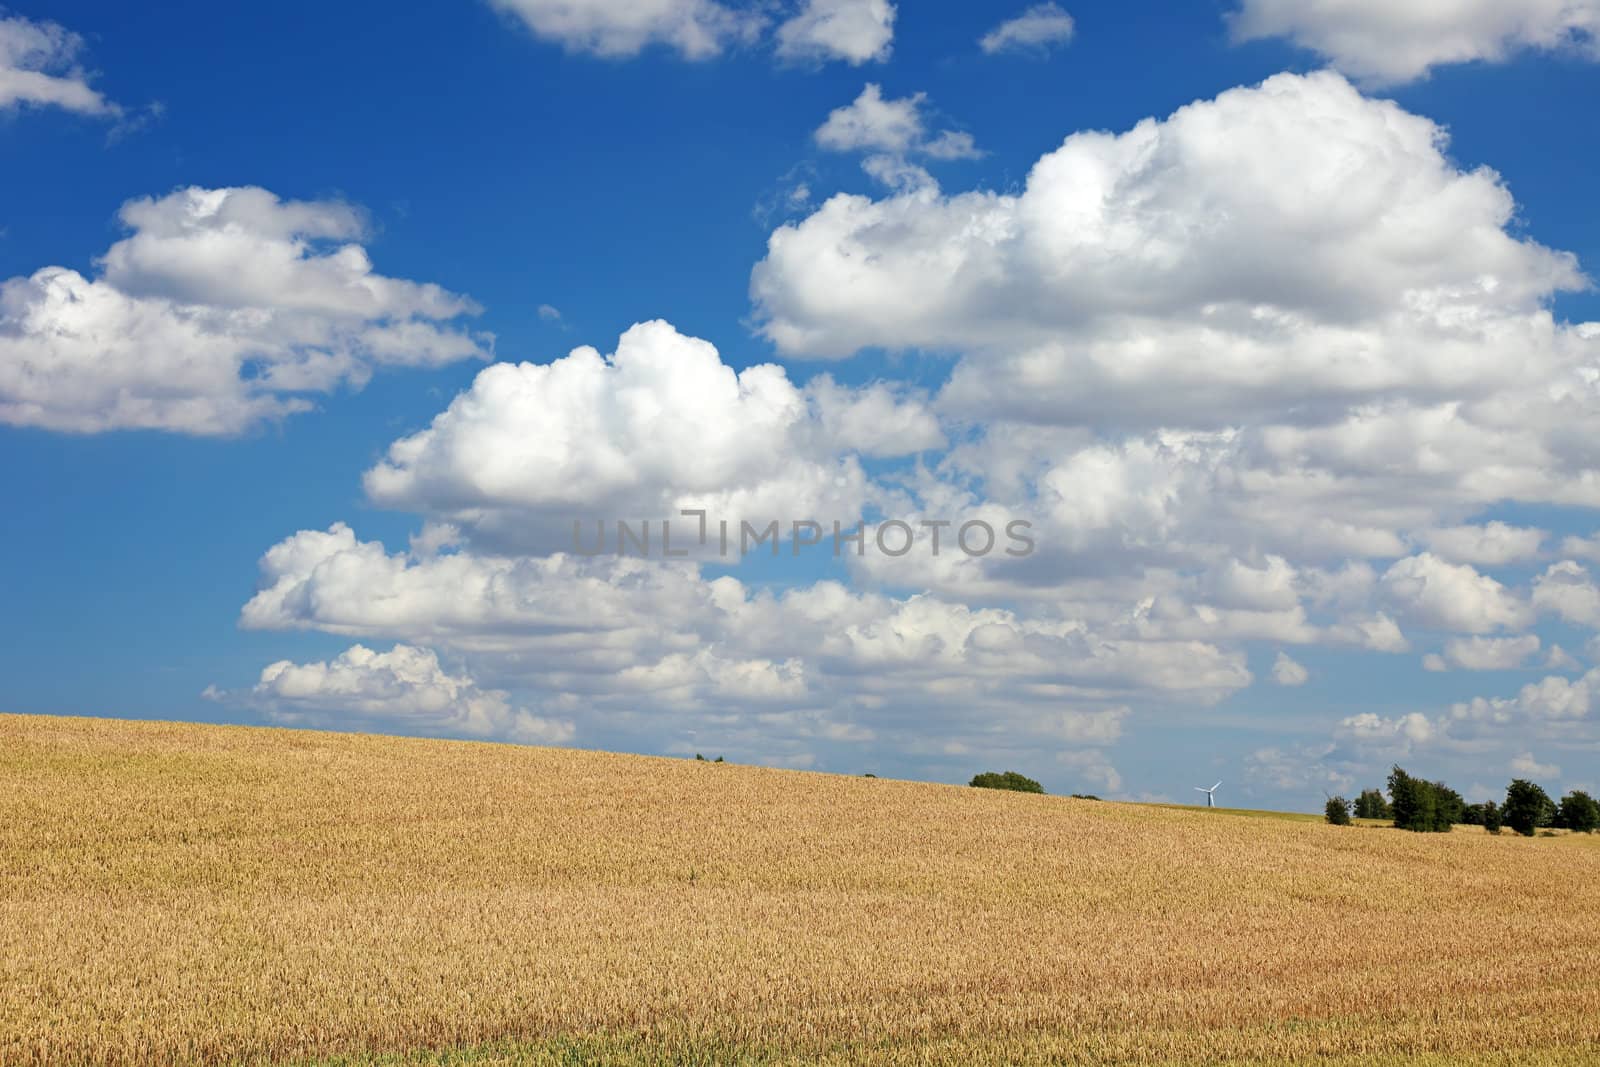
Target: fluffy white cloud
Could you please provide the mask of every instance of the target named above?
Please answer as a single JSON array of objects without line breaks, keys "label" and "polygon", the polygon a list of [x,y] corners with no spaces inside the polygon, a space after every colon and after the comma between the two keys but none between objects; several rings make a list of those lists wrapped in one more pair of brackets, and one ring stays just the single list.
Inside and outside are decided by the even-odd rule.
[{"label": "fluffy white cloud", "polygon": [[[302,531],[271,548],[261,560],[263,586],[242,611],[241,624],[252,629],[312,628],[343,635],[377,634],[433,645],[448,642],[471,649],[496,647],[497,635],[535,639],[564,630],[589,632],[601,654],[607,643],[598,636],[610,632],[618,642],[645,641],[660,618],[716,612],[716,583],[702,583],[688,566],[657,566],[617,556],[590,560],[561,555],[549,557],[476,557],[461,552],[413,558],[389,555],[380,543],[359,541],[347,526],[337,523],[327,531]],[[632,661],[622,658],[607,660],[607,669],[619,669]]]},{"label": "fluffy white cloud", "polygon": [[1450,564],[1428,552],[1396,562],[1383,576],[1382,583],[1389,600],[1423,625],[1431,628],[1477,634],[1487,633],[1497,629],[1518,629],[1533,621],[1533,610],[1499,582],[1467,565]]},{"label": "fluffy white cloud", "polygon": [[[1370,712],[1347,716],[1337,724],[1328,743],[1303,745],[1290,750],[1266,749],[1246,761],[1250,776],[1286,790],[1304,789],[1308,784],[1326,783],[1323,788],[1345,789],[1356,782],[1380,781],[1387,767],[1396,760],[1422,760],[1429,767],[1464,758],[1469,762],[1452,764],[1460,769],[1492,766],[1491,760],[1509,760],[1513,773],[1549,777],[1560,776],[1557,767],[1536,765],[1526,750],[1530,740],[1568,750],[1591,750],[1600,737],[1595,734],[1590,710],[1600,699],[1600,670],[1575,680],[1552,676],[1525,686],[1513,698],[1481,698],[1454,705],[1434,718],[1417,711],[1390,717]],[[1476,786],[1474,793],[1489,792]]]},{"label": "fluffy white cloud", "polygon": [[1459,731],[1462,726],[1515,731],[1586,721],[1600,694],[1600,669],[1574,679],[1553,675],[1523,687],[1515,698],[1478,698],[1451,706],[1446,721]]},{"label": "fluffy white cloud", "polygon": [[1079,744],[1102,745],[1113,743],[1121,737],[1125,721],[1132,713],[1128,706],[1096,711],[1065,711],[1055,718],[1057,736],[1066,741]]},{"label": "fluffy white cloud", "polygon": [[0,111],[25,105],[58,107],[78,113],[97,116],[117,116],[121,109],[88,84],[88,77],[77,63],[83,44],[81,37],[52,22],[39,22],[20,17],[0,18]]},{"label": "fluffy white cloud", "polygon": [[[1035,166],[1022,193],[945,195],[925,183],[885,200],[836,195],[807,219],[777,229],[751,279],[761,330],[789,355],[839,358],[864,347],[959,349],[964,353],[939,401],[948,411],[999,428],[998,420],[1122,430],[1158,426],[1231,431],[1205,447],[1213,458],[1200,475],[1225,496],[1207,505],[1279,530],[1303,551],[1404,555],[1404,536],[1508,499],[1591,505],[1600,501],[1599,450],[1569,429],[1600,416],[1600,327],[1557,324],[1544,306],[1554,291],[1583,284],[1573,259],[1508,232],[1515,203],[1492,171],[1461,172],[1444,154],[1445,134],[1432,122],[1362,96],[1335,74],[1274,77],[1259,88],[1235,90],[1119,135],[1077,133]],[[1490,525],[1475,547],[1453,530],[1438,537],[1458,555],[1525,552],[1529,535]]]},{"label": "fluffy white cloud", "polygon": [[977,158],[982,155],[970,134],[949,129],[930,137],[922,111],[927,95],[922,93],[897,99],[884,99],[880,86],[869,82],[855,101],[832,111],[826,121],[813,134],[818,146],[839,152],[862,151],[871,153],[862,164],[865,171],[884,184],[895,189],[913,189],[933,186],[933,179],[922,167],[909,161],[912,156],[946,160]]},{"label": "fluffy white cloud", "polygon": [[820,375],[808,382],[804,390],[823,441],[838,450],[877,457],[903,456],[944,447],[946,439],[938,420],[918,395],[882,381],[858,388],[839,385],[828,375]]},{"label": "fluffy white cloud", "polygon": [[1435,66],[1476,61],[1498,62],[1523,49],[1566,50],[1600,56],[1600,0],[1410,0],[1400,4],[1379,0],[1243,0],[1238,11],[1229,16],[1233,34],[1238,41],[1283,36],[1326,57],[1345,72],[1376,84],[1395,84],[1425,76]]},{"label": "fluffy white cloud", "polygon": [[807,743],[860,730],[901,743],[1035,737],[1043,743],[1101,745],[1116,741],[1133,698],[1209,704],[1252,682],[1242,654],[1196,639],[1144,638],[1132,632],[1103,632],[1076,619],[970,606],[922,594],[896,598],[823,582],[775,593],[748,587],[730,575],[707,580],[694,565],[615,557],[502,557],[471,554],[395,555],[338,525],[325,532],[303,531],[272,548],[262,560],[262,588],[243,610],[240,624],[253,629],[310,629],[346,635],[372,635],[445,650],[535,695],[535,704],[659,734],[693,724],[707,732],[768,727],[766,737]]},{"label": "fluffy white cloud", "polygon": [[480,688],[471,678],[446,672],[433,651],[401,644],[381,653],[356,644],[331,661],[300,664],[281,660],[264,668],[256,685],[247,692],[230,693],[212,688],[205,693],[209,698],[261,708],[272,721],[289,725],[347,728],[358,727],[460,737],[489,738],[539,744],[565,743],[574,737],[574,726],[568,721],[542,717],[512,706],[505,692]]},{"label": "fluffy white cloud", "polygon": [[1513,697],[1479,697],[1455,704],[1437,720],[1438,733],[1446,743],[1466,752],[1483,752],[1512,745],[1525,745],[1534,739],[1563,747],[1592,747],[1600,741],[1600,734],[1595,733],[1594,709],[1600,704],[1600,670],[1592,670],[1579,678],[1564,678],[1556,674],[1527,684]]},{"label": "fluffy white cloud", "polygon": [[1534,559],[1539,555],[1546,532],[1538,529],[1515,527],[1499,521],[1493,521],[1483,525],[1466,525],[1423,531],[1420,537],[1434,553],[1452,562],[1494,567]]},{"label": "fluffy white cloud", "polygon": [[1056,3],[1047,2],[1033,5],[1017,16],[1001,23],[979,39],[979,45],[983,52],[991,55],[1008,51],[1043,50],[1055,45],[1068,43],[1072,38],[1075,30],[1074,19]]},{"label": "fluffy white cloud", "polygon": [[1600,630],[1600,590],[1586,569],[1573,561],[1567,560],[1551,566],[1535,580],[1532,600],[1533,606],[1542,612],[1551,613],[1569,622]]},{"label": "fluffy white cloud", "polygon": [[[491,0],[495,7],[519,20],[535,36],[558,44],[568,51],[618,59],[634,57],[649,47],[666,47],[688,60],[705,60],[719,55],[730,47],[758,42],[771,25],[771,14],[780,4],[721,3],[716,0]],[[773,41],[778,57],[794,62],[843,61],[853,65],[886,60],[890,54],[896,10],[891,0],[800,0],[777,26]]]},{"label": "fluffy white cloud", "polygon": [[1587,538],[1576,536],[1566,537],[1563,541],[1561,551],[1567,557],[1584,559],[1600,563],[1600,535]]},{"label": "fluffy white cloud", "polygon": [[891,48],[896,8],[889,0],[805,0],[800,10],[777,28],[777,50],[780,57],[798,61],[842,60],[852,65],[888,59]]},{"label": "fluffy white cloud", "polygon": [[1530,752],[1523,752],[1511,760],[1508,766],[1509,771],[1513,774],[1529,778],[1561,778],[1561,768],[1557,765],[1538,762]]},{"label": "fluffy white cloud", "polygon": [[471,301],[435,286],[378,275],[359,241],[363,229],[358,212],[339,202],[282,201],[262,188],[184,189],[158,199],[130,200],[119,215],[131,232],[100,257],[101,276],[93,280],[65,267],[50,267],[0,284],[0,422],[76,432],[137,428],[197,434],[234,434],[260,421],[310,407],[307,396],[345,383],[359,387],[377,366],[432,365],[485,356],[484,341],[448,323],[478,310]]},{"label": "fluffy white cloud", "polygon": [[944,443],[938,423],[916,395],[881,383],[849,389],[822,375],[806,388],[796,387],[777,365],[763,364],[735,372],[707,341],[685,336],[664,321],[637,324],[623,334],[611,356],[585,346],[549,364],[501,363],[489,367],[424,430],[395,442],[364,480],[370,499],[385,506],[421,511],[505,541],[544,542],[572,545],[571,521],[676,518],[681,508],[706,509],[710,521],[790,524],[793,520],[851,523],[874,494],[856,454],[881,457],[913,454]]},{"label": "fluffy white cloud", "polygon": [[[1436,401],[1508,387],[1595,355],[1587,336],[1555,325],[1541,303],[1555,290],[1582,284],[1573,259],[1507,233],[1514,202],[1492,171],[1461,172],[1446,158],[1440,128],[1389,103],[1365,99],[1335,74],[1275,77],[1258,88],[1233,90],[1122,134],[1077,133],[1035,165],[1020,195],[974,192],[947,197],[926,186],[882,201],[837,194],[806,220],[777,229],[751,280],[762,332],[789,355],[835,359],[867,346],[976,349],[987,356],[958,366],[947,400],[970,413],[1018,415],[1041,421],[1136,418],[1219,424],[1251,414],[1285,411],[1318,422],[1339,408],[1378,399]],[[1498,353],[1515,344],[1531,361],[1512,368]]]},{"label": "fluffy white cloud", "polygon": [[1309,672],[1304,666],[1291,658],[1286,653],[1279,651],[1272,667],[1272,678],[1278,685],[1288,687],[1297,687],[1305,684],[1309,679]]},{"label": "fluffy white cloud", "polygon": [[[1151,566],[1203,571],[1202,588],[1183,595],[1224,612],[1237,602],[1237,545],[1248,544],[1301,569],[1301,561],[1405,557],[1421,541],[1435,561],[1403,566],[1389,578],[1460,563],[1498,567],[1535,557],[1543,531],[1466,521],[1505,501],[1600,505],[1600,447],[1576,428],[1600,418],[1600,326],[1556,323],[1545,306],[1554,292],[1583,284],[1574,260],[1509,231],[1516,205],[1492,171],[1462,171],[1446,157],[1444,132],[1427,119],[1361,96],[1337,75],[1281,76],[1118,134],[1076,134],[1036,166],[1020,195],[943,194],[927,180],[884,200],[841,196],[774,234],[751,282],[761,328],[785,353],[838,358],[865,347],[957,349],[963,354],[936,404],[982,428],[935,472],[995,507],[1034,518],[1045,550],[1019,595],[1060,595],[1042,568],[1146,568],[1146,596],[1163,586]],[[1525,629],[1526,609],[1503,588],[1474,620],[1439,604],[1407,616],[1428,625]],[[929,582],[994,590],[992,567],[948,559]],[[1370,608],[1323,633],[1377,625]],[[1279,610],[1277,621],[1311,641],[1313,630]],[[1406,646],[1391,621],[1381,646]]]},{"label": "fluffy white cloud", "polygon": [[[940,767],[971,753],[1036,755],[1105,788],[1125,721],[1145,710],[1215,703],[1251,683],[1246,642],[1405,652],[1412,627],[1474,636],[1425,639],[1442,667],[1504,670],[1537,656],[1536,613],[1588,618],[1589,576],[1571,562],[1534,581],[1497,570],[1538,557],[1547,534],[1504,522],[1506,501],[1599,505],[1600,328],[1556,322],[1547,303],[1582,278],[1573,259],[1514,232],[1515,203],[1494,173],[1457,168],[1436,125],[1324,75],[1280,77],[1117,134],[1077,134],[1039,163],[1020,193],[944,195],[909,161],[932,144],[921,98],[887,99],[873,86],[816,134],[825,147],[873,153],[907,192],[876,199],[840,196],[775,235],[753,283],[763,328],[785,353],[841,356],[862,347],[955,349],[960,362],[940,397],[818,374],[803,385],[775,365],[745,367],[661,321],[627,330],[609,356],[586,346],[548,364],[493,365],[420,431],[398,439],[365,478],[369,500],[425,519],[407,554],[359,539],[345,526],[296,534],[270,550],[241,623],[424,645],[607,745],[752,754],[787,765],[832,764],[865,740]],[[845,562],[856,584],[795,584],[788,564],[721,566],[567,554],[572,516],[661,519],[691,506],[721,517],[901,518],[917,528],[919,550],[903,558],[872,549]],[[1326,745],[1259,755],[1257,778],[1333,783],[1376,754],[1492,752],[1497,767],[1516,745],[1582,743],[1587,682],[1554,677],[1513,697],[1437,712],[1350,716]],[[927,551],[928,521],[982,519],[998,530],[1028,519],[1039,550],[1025,559],[979,558]],[[1285,650],[1270,667],[1277,684],[1304,684],[1308,672]],[[180,286],[152,253],[128,254],[129,269]]]},{"label": "fluffy white cloud", "polygon": [[1436,728],[1422,713],[1412,713],[1393,719],[1385,718],[1372,713],[1363,713],[1342,719],[1337,736],[1360,744],[1383,746],[1397,744],[1403,747],[1427,742],[1435,736]]},{"label": "fluffy white cloud", "polygon": [[1547,670],[1558,671],[1574,671],[1582,669],[1582,664],[1559,645],[1552,645],[1548,651],[1543,665]]},{"label": "fluffy white cloud", "polygon": [[1271,610],[1294,608],[1300,602],[1300,595],[1296,588],[1296,571],[1286,560],[1277,556],[1267,556],[1258,567],[1233,558],[1214,572],[1213,601],[1223,606]]},{"label": "fluffy white cloud", "polygon": [[615,58],[631,57],[653,45],[665,46],[694,61],[719,55],[730,44],[754,39],[766,22],[758,13],[738,10],[710,0],[490,0],[497,8],[518,18],[534,35],[557,43],[569,51]]},{"label": "fluffy white cloud", "polygon": [[868,82],[856,100],[831,112],[824,124],[815,131],[814,138],[821,147],[835,151],[875,151],[902,154],[915,151],[937,156],[950,152],[952,134],[947,132],[930,142],[921,110],[927,94],[919,93],[897,99],[885,99],[878,84]]},{"label": "fluffy white cloud", "polygon": [[[1512,773],[1541,777],[1559,777],[1558,767],[1535,764],[1526,750],[1530,741],[1569,751],[1590,752],[1600,740],[1592,710],[1600,704],[1600,669],[1576,679],[1553,676],[1523,686],[1515,696],[1480,698],[1455,704],[1433,718],[1418,711],[1390,717],[1370,712],[1344,717],[1333,731],[1330,743],[1302,746],[1290,751],[1271,749],[1250,759],[1253,776],[1285,789],[1304,788],[1307,783],[1381,779],[1388,765],[1397,760],[1421,759],[1431,768],[1455,758],[1457,768],[1483,770],[1497,760],[1510,760]],[[1490,790],[1473,788],[1480,795]]]},{"label": "fluffy white cloud", "polygon": [[[928,179],[884,199],[836,195],[804,220],[778,228],[751,280],[760,328],[786,354],[838,358],[870,346],[954,350],[961,355],[935,406],[978,427],[914,486],[921,508],[1025,515],[1035,522],[1042,553],[1008,585],[988,562],[944,559],[896,582],[961,595],[1068,598],[1078,608],[1091,569],[1105,601],[1150,602],[1145,624],[1302,641],[1337,639],[1398,651],[1407,644],[1394,619],[1471,633],[1526,629],[1532,614],[1519,595],[1474,567],[1500,567],[1537,557],[1544,535],[1485,515],[1504,501],[1600,506],[1600,448],[1582,428],[1600,418],[1600,325],[1557,323],[1546,307],[1554,293],[1586,284],[1573,258],[1514,233],[1515,202],[1496,174],[1453,164],[1441,128],[1390,103],[1365,98],[1335,73],[1276,77],[1116,134],[1078,133],[1036,164],[1020,194],[942,194]],[[884,148],[914,140],[903,112],[897,121],[837,128],[881,129]],[[1362,559],[1403,560],[1357,589]],[[1334,573],[1345,575],[1337,601],[1313,602]]]},{"label": "fluffy white cloud", "polygon": [[1530,634],[1517,637],[1497,638],[1476,637],[1452,639],[1446,642],[1441,654],[1431,654],[1424,659],[1425,668],[1431,671],[1444,671],[1452,669],[1476,671],[1513,670],[1523,666],[1541,649],[1541,640],[1537,635]]}]

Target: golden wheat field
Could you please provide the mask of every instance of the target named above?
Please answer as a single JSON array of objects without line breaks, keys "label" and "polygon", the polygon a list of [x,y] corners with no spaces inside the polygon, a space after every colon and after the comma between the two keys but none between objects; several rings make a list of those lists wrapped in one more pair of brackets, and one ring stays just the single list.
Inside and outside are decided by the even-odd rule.
[{"label": "golden wheat field", "polygon": [[1600,1063],[1600,839],[1431,835],[592,752],[260,729],[0,715],[0,1061],[7,1065],[97,1063],[1281,1063]]}]

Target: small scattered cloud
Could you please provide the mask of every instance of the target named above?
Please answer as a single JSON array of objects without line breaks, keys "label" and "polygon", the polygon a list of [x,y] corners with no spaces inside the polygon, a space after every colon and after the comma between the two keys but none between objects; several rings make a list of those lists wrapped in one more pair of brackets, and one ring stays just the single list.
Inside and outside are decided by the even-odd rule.
[{"label": "small scattered cloud", "polygon": [[1424,78],[1436,67],[1471,62],[1502,62],[1523,51],[1557,52],[1600,59],[1600,0],[1415,0],[1405,3],[1384,3],[1371,0],[1244,0],[1227,19],[1236,41],[1283,37],[1326,58],[1332,65],[1372,86],[1393,85]]},{"label": "small scattered cloud", "polygon": [[732,46],[756,40],[768,22],[759,12],[735,9],[710,0],[657,0],[647,3],[628,0],[490,0],[496,8],[516,18],[535,36],[558,44],[567,51],[614,59],[631,58],[652,47],[666,48],[689,60],[711,59]]},{"label": "small scattered cloud", "polygon": [[1510,773],[1531,778],[1552,778],[1559,779],[1561,775],[1561,768],[1556,765],[1537,761],[1531,752],[1525,752],[1511,759],[1509,766]]},{"label": "small scattered cloud", "polygon": [[1285,653],[1280,651],[1277,655],[1271,671],[1272,677],[1276,684],[1287,687],[1296,687],[1304,685],[1309,679],[1309,671],[1301,664],[1292,659]]},{"label": "small scattered cloud", "polygon": [[777,53],[780,58],[796,62],[838,60],[854,66],[886,60],[890,56],[896,8],[889,0],[805,0],[803,7],[777,28]]},{"label": "small scattered cloud", "polygon": [[12,17],[0,19],[0,111],[24,106],[55,107],[90,116],[118,118],[124,110],[89,85],[90,76],[78,62],[84,46],[82,37],[53,22]]},{"label": "small scattered cloud", "polygon": [[1554,671],[1574,671],[1582,669],[1582,664],[1559,645],[1552,645],[1543,664],[1546,669]]},{"label": "small scattered cloud", "polygon": [[[1449,670],[1484,671],[1514,670],[1524,667],[1541,649],[1541,640],[1536,634],[1499,638],[1478,636],[1451,639],[1445,643],[1442,653],[1430,654],[1424,658],[1423,664],[1426,671],[1441,672]],[[1552,650],[1552,657],[1561,651],[1558,647]]]},{"label": "small scattered cloud", "polygon": [[1006,52],[1045,52],[1056,46],[1070,42],[1075,34],[1075,22],[1071,15],[1056,3],[1048,2],[1032,6],[1018,16],[1003,22],[982,36],[978,43],[983,52],[990,55]]},{"label": "small scattered cloud", "polygon": [[934,185],[932,177],[920,166],[910,161],[912,157],[940,160],[976,159],[983,156],[970,133],[947,129],[931,135],[923,112],[927,94],[919,92],[902,98],[885,98],[880,85],[868,82],[853,103],[834,109],[812,136],[820,148],[836,152],[868,152],[862,168],[889,188],[903,190]]},{"label": "small scattered cloud", "polygon": [[1515,527],[1500,521],[1493,521],[1481,526],[1469,525],[1434,529],[1422,532],[1421,538],[1435,554],[1451,562],[1483,566],[1503,566],[1537,558],[1547,534],[1541,529]]},{"label": "small scattered cloud", "polygon": [[560,744],[572,740],[576,731],[570,721],[540,716],[511,704],[505,692],[481,687],[470,677],[445,671],[433,650],[401,644],[384,653],[356,644],[331,661],[298,664],[284,659],[264,668],[256,685],[248,691],[231,692],[209,687],[203,694],[207,699],[255,708],[279,724],[342,729],[396,729],[428,735],[495,739],[540,744]]}]

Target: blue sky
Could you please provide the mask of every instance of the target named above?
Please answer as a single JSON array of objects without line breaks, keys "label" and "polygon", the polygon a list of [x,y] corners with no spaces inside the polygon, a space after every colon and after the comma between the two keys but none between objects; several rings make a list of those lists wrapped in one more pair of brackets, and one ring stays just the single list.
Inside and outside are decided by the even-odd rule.
[{"label": "blue sky", "polygon": [[[1222,777],[1233,802],[1312,808],[1324,792],[1377,783],[1390,761],[1485,792],[1518,773],[1559,789],[1596,785],[1600,674],[1594,376],[1600,303],[1579,275],[1600,258],[1600,220],[1589,205],[1598,149],[1572,117],[1600,95],[1593,9],[1502,24],[1440,2],[1441,26],[1391,26],[1356,2],[1311,17],[1276,3],[1042,5],[1033,15],[1047,40],[986,52],[978,39],[1030,9],[865,0],[752,8],[670,0],[644,35],[606,0],[230,9],[175,3],[151,9],[64,0],[7,13],[0,66],[52,79],[0,82],[0,316],[0,707],[13,711],[279,723],[564,743],[945,780],[1015,766],[1058,790],[1189,799],[1189,786]],[[735,565],[559,561],[562,532],[575,516],[655,517],[709,498],[755,519],[1028,516],[1042,556],[1025,567],[845,564],[818,553]],[[342,522],[352,533],[282,586],[257,565],[268,550]],[[551,366],[581,345],[615,359],[480,378],[487,362]],[[79,303],[53,305],[36,282],[45,267],[77,272]],[[330,283],[320,264],[342,246],[363,248],[368,265]],[[1027,184],[1036,164],[1083,131],[1060,177]],[[73,316],[98,296],[123,302],[98,333]],[[697,55],[674,43],[683,25],[714,27]],[[266,199],[224,201],[183,192],[254,188]],[[844,28],[805,44],[809,16]],[[471,300],[444,309],[411,282]],[[451,525],[442,551],[409,539]],[[1327,273],[1326,287],[1291,276],[1302,263]],[[970,136],[970,150],[935,147],[946,131]],[[869,82],[892,115],[860,106]],[[841,108],[845,140],[818,133]],[[301,387],[260,384],[291,367]]]}]

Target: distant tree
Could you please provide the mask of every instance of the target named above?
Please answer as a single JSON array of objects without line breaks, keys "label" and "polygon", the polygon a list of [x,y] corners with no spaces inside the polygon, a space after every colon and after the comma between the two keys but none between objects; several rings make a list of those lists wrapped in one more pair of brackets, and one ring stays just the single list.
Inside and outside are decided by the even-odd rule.
[{"label": "distant tree", "polygon": [[1592,833],[1600,828],[1600,805],[1584,791],[1573,791],[1562,798],[1558,812],[1559,826],[1575,832]]},{"label": "distant tree", "polygon": [[1398,766],[1394,766],[1388,780],[1394,826],[1416,832],[1448,832],[1462,804],[1458,794],[1439,783],[1432,783],[1411,776]]},{"label": "distant tree", "polygon": [[1046,791],[1038,782],[1013,771],[1005,772],[987,772],[976,775],[969,784],[974,787],[1042,794]]},{"label": "distant tree", "polygon": [[1504,823],[1523,836],[1533,836],[1538,828],[1551,825],[1557,810],[1546,792],[1537,784],[1521,779],[1516,779],[1509,785],[1503,809]]},{"label": "distant tree", "polygon": [[1382,792],[1376,789],[1368,789],[1361,792],[1354,804],[1353,816],[1362,819],[1393,819],[1393,813],[1389,804]]},{"label": "distant tree", "polygon": [[1391,800],[1391,809],[1394,825],[1406,829],[1415,820],[1418,803],[1418,798],[1409,775],[1396,765],[1392,769],[1388,779],[1388,789]]},{"label": "distant tree", "polygon": [[1443,823],[1445,829],[1452,825],[1465,823],[1466,802],[1459,793],[1440,782],[1435,782],[1430,784],[1434,793],[1438,819]]},{"label": "distant tree", "polygon": [[1070,796],[1075,799],[1094,801],[1099,801],[1101,798],[1096,795],[1088,794],[1075,793]]},{"label": "distant tree", "polygon": [[1481,824],[1489,834],[1499,834],[1501,830],[1503,821],[1501,809],[1494,801],[1490,800],[1476,806]]},{"label": "distant tree", "polygon": [[1348,801],[1342,796],[1336,796],[1328,799],[1325,806],[1325,818],[1329,824],[1337,826],[1351,826],[1350,806]]},{"label": "distant tree", "polygon": [[1461,821],[1464,825],[1475,826],[1482,826],[1484,817],[1483,804],[1470,804],[1465,807]]}]

